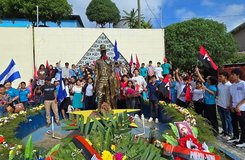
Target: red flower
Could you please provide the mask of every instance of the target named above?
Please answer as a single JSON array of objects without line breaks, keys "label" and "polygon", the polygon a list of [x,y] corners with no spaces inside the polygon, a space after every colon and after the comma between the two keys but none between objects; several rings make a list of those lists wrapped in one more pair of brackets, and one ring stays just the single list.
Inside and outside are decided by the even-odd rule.
[{"label": "red flower", "polygon": [[202,150],[202,143],[201,145],[198,141],[193,135],[190,134],[184,137],[179,139],[179,145],[182,147],[187,148],[186,143],[186,142],[190,140],[196,145],[197,145],[198,148],[201,152]]},{"label": "red flower", "polygon": [[4,141],[5,143],[5,140],[3,136],[0,136],[0,143],[1,145]]}]

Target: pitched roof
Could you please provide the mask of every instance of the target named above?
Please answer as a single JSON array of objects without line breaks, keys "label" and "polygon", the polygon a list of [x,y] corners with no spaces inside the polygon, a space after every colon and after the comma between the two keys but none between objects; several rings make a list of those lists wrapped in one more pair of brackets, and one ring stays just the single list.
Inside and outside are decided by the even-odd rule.
[{"label": "pitched roof", "polygon": [[234,34],[238,32],[243,29],[245,29],[245,22],[241,24],[232,30],[231,29],[230,33]]}]

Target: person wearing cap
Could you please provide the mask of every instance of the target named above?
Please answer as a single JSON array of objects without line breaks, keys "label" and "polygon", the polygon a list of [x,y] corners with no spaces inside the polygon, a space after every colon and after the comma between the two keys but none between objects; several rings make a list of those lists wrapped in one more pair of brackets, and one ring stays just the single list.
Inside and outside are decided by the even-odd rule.
[{"label": "person wearing cap", "polygon": [[49,127],[51,125],[50,114],[50,112],[51,108],[54,114],[56,123],[58,126],[60,125],[58,111],[57,99],[56,90],[56,86],[51,83],[51,79],[50,77],[46,77],[45,82],[46,82],[44,86],[42,86],[42,90],[44,98],[44,102],[46,114],[46,122],[47,122],[46,126]]},{"label": "person wearing cap", "polygon": [[164,62],[161,66],[163,71],[162,72],[162,73],[164,77],[169,74],[170,74],[170,70],[172,69],[172,64],[170,60],[170,63],[166,63],[168,62],[167,58],[164,58]]},{"label": "person wearing cap", "polygon": [[106,47],[103,43],[101,46],[100,44],[100,48],[101,58],[96,61],[95,70],[95,85],[98,103],[97,105],[100,110],[100,108],[103,102],[103,100],[112,108],[116,108],[116,102],[115,100],[119,92],[119,81],[117,80],[114,68],[114,64],[112,60],[106,56]]}]

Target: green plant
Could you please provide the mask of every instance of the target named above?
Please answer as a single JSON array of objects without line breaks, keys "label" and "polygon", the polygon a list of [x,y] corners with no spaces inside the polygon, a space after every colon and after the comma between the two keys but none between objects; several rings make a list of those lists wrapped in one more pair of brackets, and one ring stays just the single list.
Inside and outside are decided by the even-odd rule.
[{"label": "green plant", "polygon": [[90,21],[94,21],[98,24],[100,24],[103,29],[105,25],[107,23],[117,23],[120,19],[120,12],[115,4],[110,0],[92,0],[89,4],[86,10],[86,14],[88,18]]},{"label": "green plant", "polygon": [[197,57],[199,53],[199,49],[201,45],[204,45],[206,49],[215,63],[220,67],[228,61],[233,55],[237,50],[237,45],[234,39],[230,33],[228,33],[224,24],[208,19],[204,19],[201,18],[197,19],[193,19],[178,23],[170,25],[165,28],[165,38],[166,56],[171,60],[174,65],[173,67],[177,66],[182,69],[186,71],[193,71],[193,66],[197,65]]}]

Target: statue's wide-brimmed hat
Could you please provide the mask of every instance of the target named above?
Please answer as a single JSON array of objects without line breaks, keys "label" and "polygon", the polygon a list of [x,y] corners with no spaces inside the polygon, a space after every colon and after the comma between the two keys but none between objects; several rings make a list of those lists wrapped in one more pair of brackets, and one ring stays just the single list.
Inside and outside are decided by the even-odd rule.
[{"label": "statue's wide-brimmed hat", "polygon": [[107,49],[106,50],[106,45],[102,44],[100,46],[100,51],[106,51]]}]

